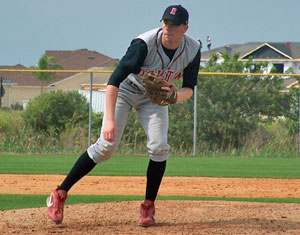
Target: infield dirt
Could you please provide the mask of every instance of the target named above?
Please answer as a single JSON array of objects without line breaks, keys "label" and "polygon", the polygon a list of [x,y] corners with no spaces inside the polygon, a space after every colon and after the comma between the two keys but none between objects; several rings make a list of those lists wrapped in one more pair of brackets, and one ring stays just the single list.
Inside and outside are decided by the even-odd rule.
[{"label": "infield dirt", "polygon": [[[17,233],[24,234],[83,234],[300,234],[300,204],[286,203],[232,202],[226,201],[170,201],[156,200],[156,217],[157,225],[149,228],[144,228],[137,226],[140,201],[69,205],[65,206],[65,217],[62,225],[55,225],[47,218],[46,207],[40,208],[0,211],[0,234],[13,234]],[[186,177],[165,177],[160,188],[159,195],[164,196],[171,195],[175,196],[232,197],[263,198],[300,198],[300,179],[257,179]],[[119,177],[97,176],[86,176],[71,189],[69,194],[120,195],[144,195],[146,181],[145,177]],[[57,175],[0,175],[0,194],[45,194],[45,199],[50,192],[63,180],[65,176]]]}]

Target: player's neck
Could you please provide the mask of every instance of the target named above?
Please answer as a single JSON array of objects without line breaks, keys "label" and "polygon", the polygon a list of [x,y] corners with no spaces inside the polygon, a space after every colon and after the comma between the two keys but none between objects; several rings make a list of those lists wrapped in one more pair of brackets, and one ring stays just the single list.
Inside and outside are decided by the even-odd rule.
[{"label": "player's neck", "polygon": [[178,41],[171,41],[162,39],[162,43],[163,47],[169,50],[174,50],[178,48],[180,44],[180,40]]}]

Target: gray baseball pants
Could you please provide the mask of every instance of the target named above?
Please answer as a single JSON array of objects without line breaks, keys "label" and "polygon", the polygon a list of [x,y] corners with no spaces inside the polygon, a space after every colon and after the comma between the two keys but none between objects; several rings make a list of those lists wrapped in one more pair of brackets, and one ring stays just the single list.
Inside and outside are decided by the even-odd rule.
[{"label": "gray baseball pants", "polygon": [[110,142],[105,140],[102,133],[105,123],[105,113],[104,116],[100,136],[96,142],[90,146],[87,150],[89,156],[95,163],[99,163],[109,159],[112,156],[114,151],[120,143],[122,135],[132,108],[136,109],[141,124],[147,136],[147,144],[148,154],[151,159],[158,162],[165,161],[168,157],[168,151],[170,147],[167,142],[168,126],[168,106],[162,106],[153,104],[146,98],[141,90],[132,86],[126,78],[120,85],[115,110],[115,119],[117,127],[117,137],[115,142]]}]

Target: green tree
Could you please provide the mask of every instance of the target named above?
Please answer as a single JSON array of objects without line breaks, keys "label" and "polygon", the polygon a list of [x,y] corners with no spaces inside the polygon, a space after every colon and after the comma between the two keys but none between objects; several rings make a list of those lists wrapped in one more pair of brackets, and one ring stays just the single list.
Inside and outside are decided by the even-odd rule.
[{"label": "green tree", "polygon": [[[283,87],[283,80],[277,77],[241,76],[219,76],[211,75],[209,76],[200,76],[198,80],[198,102],[199,118],[198,122],[199,127],[198,132],[199,140],[205,142],[211,148],[225,149],[230,147],[237,148],[241,146],[246,136],[257,128],[258,122],[264,122],[271,121],[284,114],[286,95],[279,92]],[[232,58],[225,52],[222,56],[223,61],[220,63],[217,55],[212,55],[207,65],[202,71],[217,72],[232,72],[236,73],[249,72],[253,67],[251,59],[245,63],[238,60],[239,55],[235,54]],[[265,64],[256,64],[255,69],[256,73],[261,73],[265,68]]]},{"label": "green tree", "polygon": [[[46,54],[44,54],[39,60],[38,65],[36,66],[30,66],[30,69],[43,70],[54,70],[63,69],[63,67],[61,65],[57,64],[55,58]],[[33,72],[33,74],[38,80],[42,82],[41,89],[41,94],[43,91],[43,86],[52,80],[56,78],[57,74],[52,72]]]}]

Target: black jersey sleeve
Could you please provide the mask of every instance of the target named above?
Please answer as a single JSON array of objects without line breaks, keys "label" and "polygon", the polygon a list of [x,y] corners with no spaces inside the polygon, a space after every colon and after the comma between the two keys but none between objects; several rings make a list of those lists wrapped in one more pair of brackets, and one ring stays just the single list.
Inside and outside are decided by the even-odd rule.
[{"label": "black jersey sleeve", "polygon": [[182,87],[187,87],[192,89],[192,91],[197,84],[197,81],[199,69],[201,56],[200,48],[193,61],[184,69],[183,74],[183,80]]},{"label": "black jersey sleeve", "polygon": [[109,78],[108,85],[113,85],[117,87],[119,87],[120,83],[131,73],[137,74],[139,73],[145,59],[147,55],[148,51],[146,43],[141,39],[134,39],[131,43],[125,54],[120,61],[117,67]]}]

